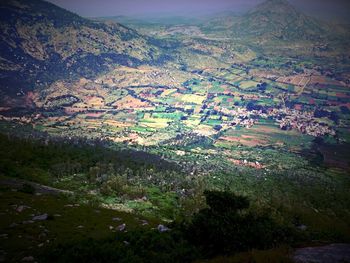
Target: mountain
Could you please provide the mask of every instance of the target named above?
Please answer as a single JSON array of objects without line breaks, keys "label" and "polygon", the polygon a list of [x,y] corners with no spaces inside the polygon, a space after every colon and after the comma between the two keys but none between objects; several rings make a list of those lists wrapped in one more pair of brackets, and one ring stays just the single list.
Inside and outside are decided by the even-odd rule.
[{"label": "mountain", "polygon": [[293,6],[286,0],[268,0],[256,6],[256,7],[244,15],[230,28],[234,36],[247,37],[253,37],[269,39],[294,40],[313,40],[322,38],[328,34],[328,27],[323,23],[306,15]]},{"label": "mountain", "polygon": [[0,98],[0,105],[4,106],[11,99],[18,100],[29,91],[45,87],[49,84],[59,79],[72,79],[82,77],[88,78],[109,70],[114,65],[137,65],[145,63],[155,63],[161,55],[160,48],[151,43],[151,39],[142,36],[135,31],[117,23],[110,23],[88,20],[45,1],[37,0],[5,0],[0,2]]}]

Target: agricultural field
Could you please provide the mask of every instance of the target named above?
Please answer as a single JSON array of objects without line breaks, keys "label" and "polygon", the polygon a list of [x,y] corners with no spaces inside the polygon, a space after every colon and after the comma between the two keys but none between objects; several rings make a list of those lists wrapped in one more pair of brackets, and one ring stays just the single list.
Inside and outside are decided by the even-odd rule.
[{"label": "agricultural field", "polygon": [[[138,139],[134,142],[146,143],[148,137],[156,137],[173,125],[184,127],[166,137],[165,142],[171,135],[174,140],[180,134],[182,129],[192,129],[192,133],[211,137],[214,147],[234,148],[240,145],[251,147],[271,146],[300,152],[309,147],[318,134],[332,137],[337,134],[336,140],[348,143],[347,131],[349,127],[349,87],[342,82],[319,76],[309,75],[296,75],[275,77],[277,73],[260,72],[256,70],[236,65],[217,70],[213,68],[189,72],[174,72],[164,68],[157,73],[150,67],[128,68],[124,66],[94,80],[82,79],[72,84],[71,93],[64,95],[65,89],[60,88],[60,93],[49,93],[45,100],[37,103],[45,108],[44,112],[18,119],[24,123],[31,123],[35,127],[57,134],[62,129],[72,135],[85,129],[91,137],[104,133],[113,141],[122,141],[127,135],[136,133]],[[53,89],[57,86],[64,87],[71,84],[61,82],[53,85]],[[3,121],[17,118],[2,116]],[[132,79],[125,76],[131,73]],[[158,143],[163,142],[159,138]],[[64,102],[61,98],[66,98]]]}]

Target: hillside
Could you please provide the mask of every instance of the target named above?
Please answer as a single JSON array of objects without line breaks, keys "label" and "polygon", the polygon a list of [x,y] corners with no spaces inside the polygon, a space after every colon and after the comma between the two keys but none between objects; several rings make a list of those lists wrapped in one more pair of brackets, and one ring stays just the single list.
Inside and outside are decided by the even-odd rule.
[{"label": "hillside", "polygon": [[0,8],[0,25],[1,29],[0,38],[0,74],[1,78],[0,93],[2,100],[1,104],[21,104],[23,97],[29,91],[43,87],[59,79],[72,79],[82,77],[90,77],[109,70],[115,64],[132,66],[156,61],[160,54],[159,48],[150,44],[148,39],[140,35],[135,31],[117,23],[105,23],[87,20],[52,4],[41,0],[30,1],[18,0],[1,1]]},{"label": "hillside", "polygon": [[226,16],[212,21],[207,25],[210,28],[226,29],[226,34],[235,37],[261,38],[266,39],[291,40],[317,40],[326,36],[329,32],[328,25],[304,14],[292,5],[286,0],[267,0],[254,8],[242,16],[238,17]]},{"label": "hillside", "polygon": [[245,15],[234,30],[238,34],[261,37],[271,37],[285,40],[290,39],[316,39],[321,37],[327,33],[324,27],[316,20],[305,15],[285,0],[269,0],[259,5]]}]

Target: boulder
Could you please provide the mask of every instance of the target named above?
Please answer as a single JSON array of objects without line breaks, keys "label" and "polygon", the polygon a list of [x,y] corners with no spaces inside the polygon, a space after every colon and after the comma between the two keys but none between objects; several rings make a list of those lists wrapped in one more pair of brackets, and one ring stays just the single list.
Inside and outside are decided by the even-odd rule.
[{"label": "boulder", "polygon": [[32,256],[27,256],[23,258],[22,257],[22,261],[26,262],[30,262],[34,261],[34,257]]},{"label": "boulder", "polygon": [[337,263],[350,262],[350,244],[331,244],[331,245],[316,247],[308,247],[297,249],[294,254],[293,257],[294,262],[299,263]]},{"label": "boulder", "polygon": [[121,231],[125,231],[126,228],[126,224],[124,223],[120,225],[117,227],[117,230]]},{"label": "boulder", "polygon": [[41,215],[35,216],[31,219],[34,221],[43,221],[48,219],[48,214],[46,213]]},{"label": "boulder", "polygon": [[171,230],[167,227],[161,224],[159,224],[157,228],[159,232],[164,232],[169,231]]}]

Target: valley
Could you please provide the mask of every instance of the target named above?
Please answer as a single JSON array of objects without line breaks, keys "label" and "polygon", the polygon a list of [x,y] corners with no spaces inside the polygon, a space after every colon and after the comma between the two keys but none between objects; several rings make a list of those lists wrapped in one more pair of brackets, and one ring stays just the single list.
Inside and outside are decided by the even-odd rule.
[{"label": "valley", "polygon": [[[294,66],[287,66],[282,69],[268,70],[264,69],[264,62],[254,59],[248,63],[222,64],[220,68],[197,65],[186,70],[173,68],[168,65],[162,66],[117,67],[108,73],[92,79],[82,78],[75,82],[59,81],[53,83],[46,90],[27,93],[25,100],[30,105],[35,105],[28,113],[19,116],[11,109],[3,108],[1,118],[6,121],[18,121],[25,124],[31,124],[34,128],[58,136],[80,137],[83,133],[87,139],[102,139],[112,141],[118,144],[131,145],[138,147],[165,147],[167,152],[169,147],[187,152],[209,152],[201,148],[200,141],[206,141],[203,146],[211,149],[212,155],[224,155],[227,160],[243,147],[249,149],[271,147],[277,151],[284,151],[297,154],[311,146],[313,141],[320,136],[333,143],[347,143],[349,135],[349,84],[345,78],[337,80],[320,72],[316,66],[301,69],[303,73],[295,73]],[[261,158],[254,158],[251,162],[260,162]],[[287,65],[291,60],[285,59]],[[296,64],[301,62],[292,61]]]}]

